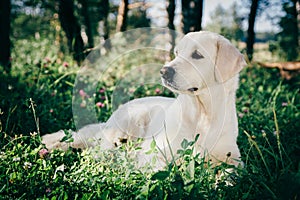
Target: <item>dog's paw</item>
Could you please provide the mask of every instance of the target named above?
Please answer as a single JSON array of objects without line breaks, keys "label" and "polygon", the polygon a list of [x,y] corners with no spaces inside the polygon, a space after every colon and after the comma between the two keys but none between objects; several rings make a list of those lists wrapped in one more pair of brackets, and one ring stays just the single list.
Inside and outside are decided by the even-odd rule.
[{"label": "dog's paw", "polygon": [[43,136],[42,137],[42,143],[45,144],[47,149],[49,150],[58,149],[67,150],[68,146],[68,144],[64,142],[61,142],[61,141],[65,135],[64,131],[62,130],[59,131],[51,134],[47,134]]}]

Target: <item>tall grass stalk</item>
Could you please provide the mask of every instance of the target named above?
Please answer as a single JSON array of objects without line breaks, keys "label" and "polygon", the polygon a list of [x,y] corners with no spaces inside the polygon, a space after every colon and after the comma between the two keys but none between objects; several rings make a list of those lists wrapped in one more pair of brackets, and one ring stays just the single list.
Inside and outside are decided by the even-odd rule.
[{"label": "tall grass stalk", "polygon": [[8,117],[7,115],[6,123],[5,127],[4,132],[8,132],[8,128],[11,115],[17,108],[17,105],[15,105],[12,109],[10,108],[8,112]]},{"label": "tall grass stalk", "polygon": [[258,152],[265,166],[267,172],[270,177],[272,176],[266,161],[261,150],[260,149],[256,141],[254,141],[248,132],[244,130],[244,132],[248,138],[248,140],[252,146],[253,144],[254,146]]},{"label": "tall grass stalk", "polygon": [[284,167],[284,163],[282,155],[281,144],[280,139],[280,135],[278,123],[275,109],[274,108],[273,106],[273,111],[274,119],[276,134],[277,145],[281,161],[283,169]]},{"label": "tall grass stalk", "polygon": [[40,136],[39,120],[36,115],[36,112],[34,107],[35,105],[34,104],[34,100],[33,102],[32,98],[30,98],[30,107],[32,110],[34,118],[37,131],[37,132]]}]

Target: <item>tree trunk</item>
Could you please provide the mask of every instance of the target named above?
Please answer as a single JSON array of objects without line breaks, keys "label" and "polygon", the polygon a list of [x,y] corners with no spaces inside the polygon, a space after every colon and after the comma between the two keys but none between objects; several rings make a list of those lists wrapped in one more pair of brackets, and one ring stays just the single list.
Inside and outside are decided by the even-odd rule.
[{"label": "tree trunk", "polygon": [[251,61],[253,57],[253,48],[255,40],[255,32],[254,30],[255,20],[257,13],[258,6],[259,0],[252,0],[248,22],[247,39],[246,44],[247,42],[247,55],[249,60]]},{"label": "tree trunk", "polygon": [[300,45],[300,0],[296,0],[295,4],[296,6],[297,22],[298,36],[297,41],[298,39],[298,49]]},{"label": "tree trunk", "polygon": [[170,44],[171,42],[171,47],[169,57],[170,61],[171,60],[171,56],[172,57],[175,45],[176,32],[172,30],[175,30],[174,22],[175,14],[175,9],[176,7],[175,0],[169,0],[167,8],[168,18],[168,27],[170,30],[170,35],[171,39]]},{"label": "tree trunk", "polygon": [[10,0],[1,0],[0,3],[0,65],[2,65],[6,73],[9,73],[11,68],[10,55],[10,36],[9,38],[10,32],[10,20],[11,4]]},{"label": "tree trunk", "polygon": [[103,24],[104,22],[103,31],[103,37],[105,41],[104,46],[104,48],[107,50],[105,51],[110,51],[111,49],[111,43],[109,39],[110,34],[110,30],[109,25],[108,16],[110,8],[109,4],[109,0],[103,0],[101,5],[102,5],[104,11]]},{"label": "tree trunk", "polygon": [[118,32],[122,32],[126,31],[127,23],[128,4],[129,4],[128,0],[121,0],[118,11],[117,21],[116,30]]},{"label": "tree trunk", "polygon": [[197,0],[193,1],[195,2],[195,20],[196,18],[195,25],[195,31],[199,31],[202,30],[202,23],[203,7],[203,0],[199,0],[195,1]]},{"label": "tree trunk", "polygon": [[183,0],[181,1],[182,5],[182,15],[183,31],[185,34],[192,31],[198,31],[202,30],[202,25],[203,5],[203,0]]},{"label": "tree trunk", "polygon": [[299,0],[292,0],[293,4],[291,8],[291,12],[290,14],[293,18],[292,22],[293,30],[295,31],[292,31],[291,35],[293,43],[293,44],[291,47],[291,49],[293,45],[294,48],[294,50],[291,56],[291,60],[293,60],[297,59],[299,51],[299,39],[298,18],[299,17],[298,15],[297,4],[299,4]]},{"label": "tree trunk", "polygon": [[88,4],[88,0],[80,0],[80,2],[82,6],[82,14],[84,18],[84,22],[86,30],[85,29],[88,39],[88,48],[93,48],[94,46],[94,42],[93,35],[94,37],[92,30],[91,23],[89,15],[89,9],[88,11],[89,6]]},{"label": "tree trunk", "polygon": [[175,0],[169,0],[167,8],[168,18],[168,28],[172,30],[175,30],[174,22],[175,12],[176,5],[175,4]]},{"label": "tree trunk", "polygon": [[84,44],[81,35],[81,30],[77,20],[75,16],[74,15],[74,4],[73,0],[59,0],[59,10],[58,15],[59,13],[59,19],[61,23],[61,25],[66,34],[66,36],[68,40],[68,45],[69,49],[73,54],[74,59],[78,62],[81,62],[84,58],[84,53],[83,55],[84,48]]}]

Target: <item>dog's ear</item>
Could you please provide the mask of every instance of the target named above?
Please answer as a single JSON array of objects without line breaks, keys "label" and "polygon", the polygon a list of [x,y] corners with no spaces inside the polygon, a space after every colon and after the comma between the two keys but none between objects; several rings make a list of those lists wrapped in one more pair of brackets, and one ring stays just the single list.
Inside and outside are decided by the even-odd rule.
[{"label": "dog's ear", "polygon": [[217,43],[217,51],[215,65],[215,77],[217,81],[217,82],[221,83],[226,81],[233,77],[236,74],[240,72],[242,68],[246,65],[246,63],[243,56],[238,50],[238,49],[233,46],[229,41],[222,36],[218,36]]}]

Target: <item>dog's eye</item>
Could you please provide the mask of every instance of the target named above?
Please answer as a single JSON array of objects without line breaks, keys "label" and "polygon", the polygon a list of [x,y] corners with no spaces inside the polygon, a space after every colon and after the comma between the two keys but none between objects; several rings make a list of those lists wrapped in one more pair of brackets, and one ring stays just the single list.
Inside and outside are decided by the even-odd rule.
[{"label": "dog's eye", "polygon": [[196,50],[194,51],[193,52],[191,56],[193,59],[201,59],[205,57],[201,54],[201,53]]}]

